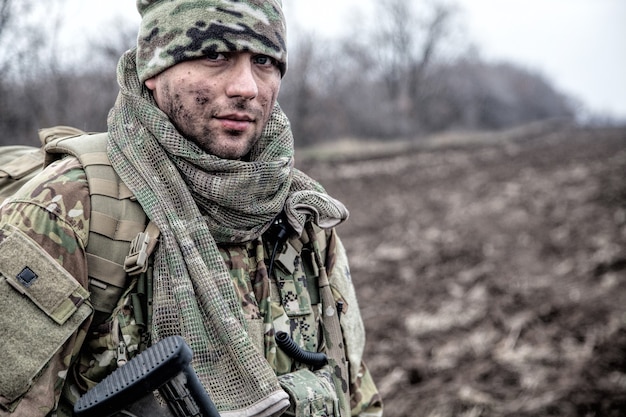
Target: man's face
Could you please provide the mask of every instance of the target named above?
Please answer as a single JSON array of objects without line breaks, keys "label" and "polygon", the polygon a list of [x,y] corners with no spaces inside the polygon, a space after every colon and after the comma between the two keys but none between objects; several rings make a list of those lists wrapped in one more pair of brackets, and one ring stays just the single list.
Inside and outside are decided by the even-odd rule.
[{"label": "man's face", "polygon": [[174,125],[184,137],[194,142],[208,153],[227,159],[239,159],[247,154],[260,137],[271,113],[279,92],[281,81],[281,74],[275,62],[267,56],[244,52],[230,52],[228,53],[214,53],[204,58],[182,62],[171,67],[145,82],[146,86],[151,90],[159,108],[167,114]]}]

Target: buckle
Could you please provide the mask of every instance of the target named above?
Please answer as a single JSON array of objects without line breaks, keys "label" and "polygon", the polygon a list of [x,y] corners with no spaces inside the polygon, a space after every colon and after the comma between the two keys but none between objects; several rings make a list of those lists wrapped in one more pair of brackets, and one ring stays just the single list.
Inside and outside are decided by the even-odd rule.
[{"label": "buckle", "polygon": [[147,270],[148,262],[148,247],[150,242],[150,238],[149,234],[145,232],[141,232],[135,237],[131,243],[128,256],[126,256],[124,263],[124,269],[128,275],[135,275],[143,273]]}]

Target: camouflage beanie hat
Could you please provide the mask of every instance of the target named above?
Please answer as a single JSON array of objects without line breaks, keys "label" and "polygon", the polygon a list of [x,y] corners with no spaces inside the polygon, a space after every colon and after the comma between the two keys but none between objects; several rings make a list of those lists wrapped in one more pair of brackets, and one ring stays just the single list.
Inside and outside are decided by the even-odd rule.
[{"label": "camouflage beanie hat", "polygon": [[286,24],[282,10],[282,0],[137,0],[137,8],[142,17],[137,44],[137,72],[141,82],[182,61],[203,57],[212,52],[246,51],[266,55],[276,60],[282,75],[286,70],[287,62],[286,39]]}]

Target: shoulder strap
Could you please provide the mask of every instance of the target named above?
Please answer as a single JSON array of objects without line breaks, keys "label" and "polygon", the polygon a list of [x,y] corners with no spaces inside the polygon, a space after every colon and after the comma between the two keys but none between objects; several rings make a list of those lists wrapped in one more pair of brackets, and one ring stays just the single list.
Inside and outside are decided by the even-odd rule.
[{"label": "shoulder strap", "polygon": [[339,315],[343,304],[338,304],[330,284],[325,260],[323,260],[321,245],[322,241],[318,239],[319,233],[311,222],[305,225],[305,231],[313,247],[314,257],[319,270],[319,285],[322,307],[321,322],[325,340],[327,341],[326,348],[330,363],[334,371],[332,375],[335,384],[335,388],[339,401],[339,405],[341,410],[340,416],[350,415],[350,389],[348,367],[349,367],[344,346],[343,332],[339,320]]},{"label": "shoulder strap", "polygon": [[[127,285],[127,273],[141,273],[146,262],[142,262],[154,247],[158,233],[156,228],[152,226],[147,230],[148,219],[140,205],[112,167],[106,152],[107,133],[96,134],[54,139],[45,146],[46,164],[67,154],[71,155],[79,159],[86,173],[91,199],[90,229],[87,246],[87,257],[90,280],[91,301],[98,312],[111,313]],[[145,255],[140,256],[143,249]]]}]

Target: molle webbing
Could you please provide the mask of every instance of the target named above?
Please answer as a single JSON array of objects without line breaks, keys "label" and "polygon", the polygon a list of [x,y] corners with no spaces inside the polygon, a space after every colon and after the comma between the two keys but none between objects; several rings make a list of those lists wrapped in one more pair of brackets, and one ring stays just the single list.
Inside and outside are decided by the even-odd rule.
[{"label": "molle webbing", "polygon": [[112,168],[106,153],[107,133],[56,139],[46,146],[46,164],[66,154],[74,155],[81,163],[86,173],[91,199],[90,229],[86,248],[90,282],[91,301],[96,311],[107,314],[112,312],[127,285],[127,275],[124,265],[132,240],[146,229],[147,218],[142,208]]}]

